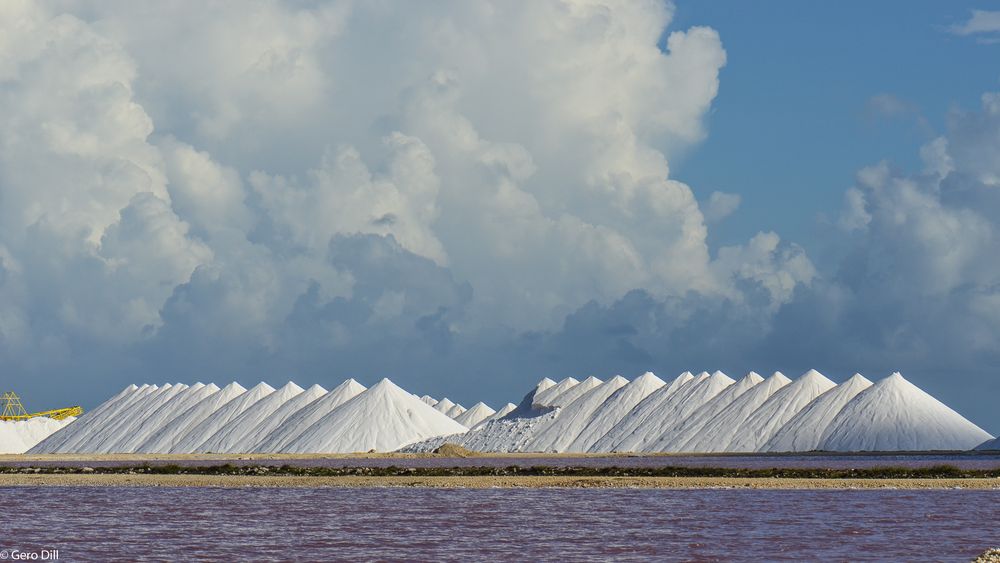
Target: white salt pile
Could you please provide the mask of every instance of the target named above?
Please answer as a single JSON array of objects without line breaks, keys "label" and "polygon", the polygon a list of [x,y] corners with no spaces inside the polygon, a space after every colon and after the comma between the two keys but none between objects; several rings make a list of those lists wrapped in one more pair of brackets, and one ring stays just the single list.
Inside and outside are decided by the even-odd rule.
[{"label": "white salt pile", "polygon": [[856,374],[846,381],[817,397],[778,430],[775,434],[760,450],[766,452],[802,452],[816,450],[821,440],[822,434],[836,415],[842,410],[845,405],[859,393],[873,384],[860,374]]},{"label": "white salt pile", "polygon": [[36,417],[30,419],[18,421],[0,421],[0,454],[20,454],[26,452],[50,435],[72,423],[75,419],[71,417],[61,420],[56,420],[45,417]]},{"label": "white salt pile", "polygon": [[[493,415],[497,412],[483,402],[478,402],[471,408],[467,410],[455,418],[456,422],[466,427],[471,428],[475,426],[479,423]],[[511,409],[515,408],[512,404]]]},{"label": "white salt pile", "polygon": [[733,438],[743,424],[774,392],[790,383],[789,379],[779,372],[775,372],[771,377],[756,385],[741,395],[719,412],[713,419],[708,422],[696,436],[681,446],[678,451],[687,452],[719,452],[726,451]]},{"label": "white salt pile", "polygon": [[727,451],[740,452],[750,452],[757,451],[785,424],[803,408],[820,395],[833,388],[835,384],[816,370],[809,370],[808,372],[770,396],[740,427],[727,448]]},{"label": "white salt pile", "polygon": [[509,403],[497,412],[479,401],[469,411],[449,400],[414,396],[386,379],[369,389],[350,379],[328,392],[315,385],[306,390],[291,382],[276,391],[264,382],[247,390],[235,382],[221,389],[209,383],[130,386],[71,424],[40,421],[27,426],[0,425],[0,448],[11,451],[30,449],[30,453],[174,452],[259,453],[334,453],[380,451],[432,451],[447,441],[481,452],[687,452],[960,450],[999,447],[990,435],[895,373],[873,385],[858,373],[838,386],[813,369],[793,381],[778,373],[765,380],[752,371],[737,383],[720,371],[693,376],[687,371],[668,383],[647,372],[631,382],[617,375],[605,382],[591,376],[581,382],[569,377],[557,383],[545,377],[516,405]]},{"label": "white salt pile", "polygon": [[281,450],[288,453],[391,451],[411,443],[432,437],[466,432],[467,428],[419,400],[387,379],[383,379],[377,384],[348,401],[318,421]]},{"label": "white salt pile", "polygon": [[986,432],[905,379],[897,372],[860,393],[846,405],[830,424],[818,448],[827,451],[904,451],[965,450],[973,448],[992,437]]},{"label": "white salt pile", "polygon": [[653,392],[665,385],[664,381],[651,372],[647,372],[641,376],[617,390],[592,413],[583,424],[583,428],[577,437],[568,446],[568,451],[587,452],[593,445],[631,412],[634,407]]},{"label": "white salt pile", "polygon": [[285,446],[318,421],[343,404],[367,389],[352,378],[342,383],[325,395],[290,416],[280,425],[257,444],[248,451],[264,453],[282,451]]},{"label": "white salt pile", "polygon": [[737,398],[764,380],[757,372],[752,372],[707,401],[680,422],[665,431],[650,445],[650,450],[658,452],[675,452],[683,445],[700,433],[704,426]]}]

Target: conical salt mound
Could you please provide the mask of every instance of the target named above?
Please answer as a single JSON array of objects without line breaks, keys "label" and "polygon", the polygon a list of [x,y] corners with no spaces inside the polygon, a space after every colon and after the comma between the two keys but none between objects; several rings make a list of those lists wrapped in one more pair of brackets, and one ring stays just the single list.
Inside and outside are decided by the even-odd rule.
[{"label": "conical salt mound", "polygon": [[651,372],[647,372],[619,389],[614,393],[591,414],[585,424],[583,430],[568,447],[566,451],[587,452],[602,437],[627,415],[633,408],[651,393],[667,384]]},{"label": "conical salt mound", "polygon": [[382,452],[394,451],[408,444],[434,437],[466,432],[466,428],[403,390],[386,378],[376,385],[345,403],[314,424],[284,449],[284,453],[342,453],[375,451]]},{"label": "conical salt mound", "polygon": [[253,452],[255,447],[273,431],[296,413],[327,394],[327,390],[318,384],[314,384],[309,388],[284,403],[269,416],[260,421],[256,426],[251,429],[238,441],[232,445],[230,453],[248,453]]},{"label": "conical salt mound", "polygon": [[200,383],[196,383],[176,395],[169,401],[163,404],[143,420],[139,426],[129,432],[108,448],[101,451],[105,453],[114,452],[131,453],[154,433],[178,415],[206,397],[220,390],[215,384],[204,385]]},{"label": "conical salt mound", "polygon": [[534,435],[527,447],[527,451],[558,452],[563,452],[582,431],[589,417],[606,400],[616,391],[627,384],[628,380],[620,376],[615,376],[602,384],[586,393],[561,409],[553,421]]},{"label": "conical salt mound", "polygon": [[145,393],[150,386],[146,385],[141,386],[129,385],[113,397],[77,419],[73,425],[64,427],[30,449],[28,453],[59,453],[72,451],[70,444],[85,435],[101,426],[107,420],[113,418],[114,414],[141,394]]},{"label": "conical salt mound", "polygon": [[468,428],[472,428],[482,421],[496,413],[496,411],[482,402],[478,402],[472,407],[455,418],[456,422]]},{"label": "conical salt mound", "polygon": [[224,426],[261,400],[275,392],[275,389],[266,383],[261,382],[242,394],[236,397],[218,409],[178,440],[169,453],[176,454],[203,453],[198,451],[199,446],[205,441],[206,437],[211,437]]},{"label": "conical salt mound", "polygon": [[602,380],[593,376],[589,376],[584,380],[553,397],[549,399],[549,408],[564,407],[572,403],[582,396],[588,393],[592,390],[604,384]]},{"label": "conical salt mound", "polygon": [[175,395],[186,389],[186,385],[166,384],[119,412],[116,417],[103,425],[98,432],[76,446],[75,451],[82,453],[106,453],[111,451],[110,446],[136,429],[137,425],[145,415],[155,411],[165,403],[170,401]]},{"label": "conical salt mound", "polygon": [[454,407],[457,405],[446,397],[439,401],[432,407],[444,414],[445,414]]},{"label": "conical salt mound", "polygon": [[991,438],[989,434],[925,392],[906,380],[897,372],[859,394],[844,407],[831,423],[818,449],[826,451],[901,451],[968,450]]},{"label": "conical salt mound", "polygon": [[567,377],[556,384],[534,395],[532,403],[533,408],[538,409],[552,406],[552,399],[567,391],[581,382],[572,377]]},{"label": "conical salt mound", "polygon": [[667,430],[682,422],[701,406],[736,382],[721,371],[716,371],[710,376],[706,373],[701,374],[694,380],[682,388],[661,405],[659,409],[646,419],[640,427],[615,448],[616,451],[646,451]]},{"label": "conical salt mound", "polygon": [[779,372],[775,372],[772,376],[766,379],[738,397],[717,415],[707,423],[697,435],[680,447],[679,452],[724,452],[743,423],[775,392],[792,381]]},{"label": "conical salt mound", "polygon": [[46,417],[36,417],[27,420],[9,421],[0,421],[0,454],[21,454],[34,447],[42,441],[74,421],[74,416],[61,420],[56,420]]},{"label": "conical salt mound", "polygon": [[[617,448],[641,428],[646,419],[661,411],[664,404],[676,393],[690,385],[696,378],[689,372],[684,372],[669,383],[652,392],[638,404],[620,421],[589,449],[593,452],[602,452],[621,451]],[[703,377],[708,379],[709,375],[705,373]]]},{"label": "conical salt mound", "polygon": [[766,452],[806,452],[816,450],[823,434],[831,422],[847,403],[858,394],[873,384],[858,373],[851,378],[814,399],[779,429],[759,451]]},{"label": "conical salt mound", "polygon": [[813,400],[836,386],[835,384],[816,370],[809,370],[808,372],[776,392],[763,403],[742,425],[727,448],[731,452],[757,452],[786,423]]},{"label": "conical salt mound", "polygon": [[[131,407],[157,392],[159,385],[143,385],[116,404],[114,408],[102,413],[99,417],[89,418],[82,417],[79,425],[74,424],[71,428],[77,431],[53,452],[76,453],[81,444],[85,444],[91,440],[100,438],[103,428],[107,425],[115,425],[121,419],[120,414],[128,411]],[[38,446],[47,446],[47,440]],[[32,448],[32,453],[42,448]]]},{"label": "conical salt mound", "polygon": [[221,407],[236,397],[246,392],[246,389],[237,383],[233,382],[203,399],[175,417],[168,423],[154,433],[138,447],[134,451],[142,453],[169,453],[176,443],[193,428],[209,417]]},{"label": "conical salt mound", "polygon": [[213,435],[196,448],[195,452],[230,453],[237,453],[233,448],[241,441],[246,434],[252,430],[263,420],[271,417],[273,413],[288,401],[293,399],[305,390],[293,382],[289,382],[279,389],[265,396],[224,425]]},{"label": "conical salt mound", "polygon": [[460,404],[456,404],[444,413],[451,418],[454,419],[463,413],[467,410],[465,407]]},{"label": "conical salt mound", "polygon": [[650,451],[661,452],[676,452],[684,444],[698,434],[704,426],[737,398],[764,380],[760,375],[752,371],[750,373],[709,400],[695,410],[688,416],[663,433],[649,448]]},{"label": "conical salt mound", "polygon": [[477,428],[481,428],[485,424],[491,421],[502,419],[515,410],[518,407],[512,403],[508,403],[495,413],[487,417],[476,425]]},{"label": "conical salt mound", "polygon": [[280,452],[283,448],[307,429],[332,411],[366,390],[364,386],[353,379],[348,379],[320,398],[314,401],[292,415],[257,444],[251,451],[261,453],[271,453]]}]

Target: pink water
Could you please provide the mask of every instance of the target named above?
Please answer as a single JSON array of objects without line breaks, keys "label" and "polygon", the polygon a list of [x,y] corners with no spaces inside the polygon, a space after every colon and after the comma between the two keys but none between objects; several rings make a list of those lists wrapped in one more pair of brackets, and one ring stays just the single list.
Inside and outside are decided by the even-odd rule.
[{"label": "pink water", "polygon": [[230,561],[431,560],[595,561],[618,560],[693,561],[966,561],[989,546],[1000,546],[1000,491],[823,490],[819,491],[726,490],[503,489],[320,489],[86,488],[28,487],[0,489],[0,550],[59,549],[60,561],[226,560]]}]

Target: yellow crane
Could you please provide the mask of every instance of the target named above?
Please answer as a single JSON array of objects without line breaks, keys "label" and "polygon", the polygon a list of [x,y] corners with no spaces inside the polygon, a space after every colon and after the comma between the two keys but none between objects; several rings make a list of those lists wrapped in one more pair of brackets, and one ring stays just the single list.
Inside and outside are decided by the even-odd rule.
[{"label": "yellow crane", "polygon": [[0,402],[3,406],[2,414],[0,412],[0,420],[7,421],[19,421],[39,417],[47,417],[56,420],[62,420],[69,417],[75,417],[79,416],[83,413],[83,409],[79,406],[43,411],[29,414],[24,407],[18,395],[11,390],[0,395]]}]

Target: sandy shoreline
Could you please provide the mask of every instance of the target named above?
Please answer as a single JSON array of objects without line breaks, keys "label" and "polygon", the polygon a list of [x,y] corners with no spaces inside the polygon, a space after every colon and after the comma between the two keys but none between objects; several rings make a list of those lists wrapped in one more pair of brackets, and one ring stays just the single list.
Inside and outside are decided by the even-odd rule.
[{"label": "sandy shoreline", "polygon": [[780,478],[676,477],[578,477],[556,476],[463,476],[459,477],[351,476],[182,475],[81,474],[0,474],[0,487],[29,486],[198,487],[378,488],[387,487],[473,488],[545,488],[549,487],[590,488],[706,489],[723,488],[776,489],[800,490],[823,489],[954,489],[1000,490],[1000,479],[968,478],[946,479],[804,479]]}]

